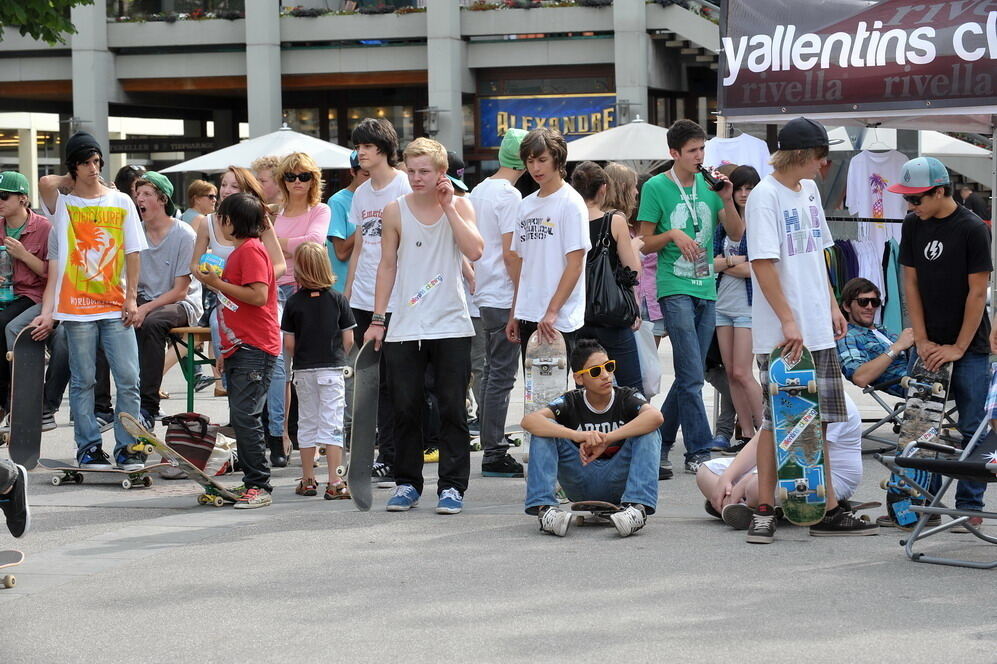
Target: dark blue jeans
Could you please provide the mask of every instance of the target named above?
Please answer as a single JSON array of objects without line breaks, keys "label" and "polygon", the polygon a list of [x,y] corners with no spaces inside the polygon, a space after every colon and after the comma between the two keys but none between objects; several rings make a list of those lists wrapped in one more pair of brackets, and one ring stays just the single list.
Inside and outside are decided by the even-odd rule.
[{"label": "dark blue jeans", "polygon": [[[961,359],[953,363],[953,370],[950,391],[951,398],[955,401],[958,412],[958,428],[967,444],[983,420],[988,381],[988,355],[980,353],[966,353]],[[982,511],[984,506],[983,498],[987,483],[964,481],[960,481],[957,486],[956,497],[956,507],[960,509]]]},{"label": "dark blue jeans", "polygon": [[255,347],[242,346],[224,361],[224,370],[227,383],[231,425],[235,432],[239,462],[244,472],[243,480],[246,488],[257,487],[272,493],[270,482],[270,468],[265,454],[266,442],[262,418],[262,414],[277,357]]},{"label": "dark blue jeans", "polygon": [[633,330],[629,328],[611,327],[599,327],[586,325],[577,332],[577,338],[595,338],[606,351],[609,358],[617,361],[617,367],[615,376],[616,382],[619,386],[631,387],[643,393],[642,377],[636,340]]}]

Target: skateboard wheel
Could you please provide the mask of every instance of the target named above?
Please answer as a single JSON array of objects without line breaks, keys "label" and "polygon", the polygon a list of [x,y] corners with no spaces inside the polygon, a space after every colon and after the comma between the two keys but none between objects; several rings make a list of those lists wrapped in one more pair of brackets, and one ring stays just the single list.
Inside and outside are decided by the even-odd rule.
[{"label": "skateboard wheel", "polygon": [[566,360],[562,358],[559,358],[556,363],[558,369],[564,369],[566,366]]},{"label": "skateboard wheel", "polygon": [[16,578],[12,575],[6,575],[1,579],[3,587],[8,589],[15,587],[16,583]]},{"label": "skateboard wheel", "polygon": [[327,452],[326,451],[325,447],[323,446],[324,447],[320,447],[318,451],[320,456],[325,456]]},{"label": "skateboard wheel", "polygon": [[8,362],[11,362],[13,359],[13,353],[12,351],[8,351],[6,354],[6,358]]},{"label": "skateboard wheel", "polygon": [[62,482],[62,478],[58,476],[53,476],[51,479],[51,484],[54,486],[60,486]]},{"label": "skateboard wheel", "polygon": [[882,490],[889,490],[889,479],[885,479],[881,481],[880,486]]},{"label": "skateboard wheel", "polygon": [[346,466],[340,465],[336,467],[336,474],[338,477],[342,477],[346,476],[347,470]]},{"label": "skateboard wheel", "polygon": [[352,368],[350,367],[345,367],[343,371],[343,374],[344,378],[350,378],[352,377],[354,372]]},{"label": "skateboard wheel", "polygon": [[769,392],[770,396],[774,396],[778,395],[779,391],[779,385],[776,383],[771,383],[770,381],[769,386]]},{"label": "skateboard wheel", "polygon": [[147,476],[142,479],[143,486],[148,487],[152,486],[152,478]]},{"label": "skateboard wheel", "polygon": [[909,386],[911,380],[909,376],[903,376],[900,380],[900,384],[903,389],[907,390]]},{"label": "skateboard wheel", "polygon": [[212,502],[212,503],[214,507],[223,507],[225,503],[224,499],[219,496],[215,496]]},{"label": "skateboard wheel", "polygon": [[129,479],[125,479],[121,481],[121,485],[123,489],[127,490],[131,488],[132,487],[132,483]]},{"label": "skateboard wheel", "polygon": [[818,497],[823,498],[824,498],[826,494],[826,490],[824,485],[821,485],[816,488],[816,493]]},{"label": "skateboard wheel", "polygon": [[807,392],[813,394],[817,392],[817,384],[815,380],[809,380],[807,386]]},{"label": "skateboard wheel", "polygon": [[584,516],[580,515],[574,515],[571,519],[571,524],[577,527],[581,527],[585,525],[585,521]]},{"label": "skateboard wheel", "polygon": [[152,454],[154,450],[154,448],[151,444],[147,444],[144,448],[144,452],[147,456]]},{"label": "skateboard wheel", "polygon": [[197,502],[199,505],[203,505],[207,503],[208,501],[208,496],[202,494],[197,497]]},{"label": "skateboard wheel", "polygon": [[73,479],[76,484],[82,484],[84,480],[83,476],[81,473],[78,473],[74,474]]},{"label": "skateboard wheel", "polygon": [[784,487],[779,487],[777,494],[780,502],[785,503],[788,499],[788,490]]},{"label": "skateboard wheel", "polygon": [[933,383],[931,391],[933,396],[941,396],[944,391],[944,386],[940,383]]}]

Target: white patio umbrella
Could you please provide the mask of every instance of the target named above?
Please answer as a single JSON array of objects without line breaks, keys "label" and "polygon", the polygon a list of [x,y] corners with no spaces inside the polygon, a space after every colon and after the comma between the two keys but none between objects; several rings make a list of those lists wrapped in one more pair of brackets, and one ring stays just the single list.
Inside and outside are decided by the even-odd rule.
[{"label": "white patio umbrella", "polygon": [[225,171],[230,165],[249,168],[254,160],[269,155],[281,157],[294,152],[302,152],[310,155],[321,169],[346,169],[350,167],[349,156],[352,150],[291,130],[286,125],[277,131],[227,147],[163,169],[162,173],[183,172],[198,172],[211,173]]},{"label": "white patio umbrella", "polygon": [[627,163],[640,172],[648,172],[658,167],[670,158],[667,143],[667,129],[646,122],[638,116],[628,124],[609,129],[572,141],[568,145],[568,161],[614,161]]}]

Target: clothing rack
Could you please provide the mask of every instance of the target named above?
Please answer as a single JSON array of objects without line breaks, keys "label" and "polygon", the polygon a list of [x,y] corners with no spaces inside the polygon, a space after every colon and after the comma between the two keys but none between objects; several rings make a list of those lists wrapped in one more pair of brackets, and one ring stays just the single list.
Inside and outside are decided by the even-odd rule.
[{"label": "clothing rack", "polygon": [[860,222],[883,223],[888,223],[899,224],[905,221],[901,219],[871,218],[863,217],[853,217],[849,216],[847,217],[826,217],[826,221],[831,222]]}]

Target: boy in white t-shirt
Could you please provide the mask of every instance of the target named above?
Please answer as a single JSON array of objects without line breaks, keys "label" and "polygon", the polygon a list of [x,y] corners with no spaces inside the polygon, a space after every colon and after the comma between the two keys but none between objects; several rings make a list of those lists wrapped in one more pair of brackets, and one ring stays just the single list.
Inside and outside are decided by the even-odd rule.
[{"label": "boy in white t-shirt", "polygon": [[509,265],[516,291],[506,331],[509,341],[520,342],[524,358],[526,345],[533,332],[539,330],[543,338],[553,341],[557,330],[564,336],[569,357],[574,345],[574,333],[584,325],[585,301],[584,262],[591,245],[589,234],[588,213],[584,200],[564,179],[566,175],[567,146],[563,136],[555,130],[540,128],[528,133],[520,145],[520,157],[540,189],[522,200],[518,207],[511,249],[520,258]]},{"label": "boy in white t-shirt", "polygon": [[[773,427],[768,406],[768,362],[771,351],[779,347],[790,362],[798,361],[804,345],[811,351],[816,368],[823,432],[826,441],[828,423],[848,420],[843,387],[835,340],[844,336],[847,326],[828,281],[823,250],[833,245],[817,184],[813,181],[827,157],[830,143],[823,125],[805,118],[797,118],[786,124],[778,134],[778,150],[771,159],[775,170],[756,186],[746,204],[747,237],[755,296],[752,303],[753,341],[766,407],[758,444],[758,505],[747,533],[747,542],[767,544],[774,540],[776,520],[773,508],[776,479]],[[810,527],[811,535],[878,535],[877,526],[860,520],[838,505],[830,472],[826,473],[827,513],[822,521]]]}]

